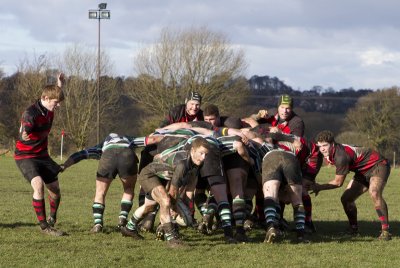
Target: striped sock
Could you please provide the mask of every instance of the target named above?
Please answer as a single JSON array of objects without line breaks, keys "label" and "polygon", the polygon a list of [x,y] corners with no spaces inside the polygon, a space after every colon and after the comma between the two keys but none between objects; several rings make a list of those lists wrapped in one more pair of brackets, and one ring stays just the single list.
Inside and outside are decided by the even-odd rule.
[{"label": "striped sock", "polygon": [[375,209],[378,215],[379,219],[381,223],[382,230],[388,230],[389,228],[388,220],[388,216],[384,214],[384,210],[383,210],[379,207],[375,207]]},{"label": "striped sock", "polygon": [[238,227],[243,227],[244,221],[246,217],[246,204],[244,199],[240,198],[234,198],[232,202],[232,211],[235,222],[235,226]]},{"label": "striped sock", "polygon": [[32,198],[32,205],[34,209],[38,220],[40,225],[41,229],[44,229],[48,227],[48,225],[46,219],[45,203],[44,199],[40,199],[40,200]]},{"label": "striped sock", "polygon": [[131,218],[128,222],[126,226],[128,228],[126,229],[133,230],[137,230],[137,226],[138,222],[140,222],[143,218],[144,217],[139,217],[134,213],[133,213]]},{"label": "striped sock", "polygon": [[56,199],[52,198],[50,195],[48,196],[50,207],[50,216],[55,220],[56,220],[58,208],[60,203],[61,197],[60,195],[58,199]]},{"label": "striped sock", "polygon": [[218,205],[218,213],[220,217],[221,225],[224,231],[224,236],[227,237],[232,237],[233,235],[232,224],[231,219],[232,221],[232,216],[230,208],[229,202],[219,202]]},{"label": "striped sock", "polygon": [[267,225],[267,227],[274,226],[275,226],[277,221],[277,217],[276,204],[274,200],[270,198],[265,198],[264,201],[264,209],[265,221]]},{"label": "striped sock", "polygon": [[299,231],[304,230],[305,226],[305,213],[304,206],[302,205],[298,205],[293,207],[293,216],[296,230]]},{"label": "striped sock", "polygon": [[121,209],[120,211],[119,218],[127,219],[129,213],[133,205],[133,201],[129,200],[121,200],[121,204],[120,205]]},{"label": "striped sock", "polygon": [[101,224],[103,227],[103,216],[105,208],[105,204],[104,206],[103,204],[94,202],[92,207],[94,220],[94,224]]}]

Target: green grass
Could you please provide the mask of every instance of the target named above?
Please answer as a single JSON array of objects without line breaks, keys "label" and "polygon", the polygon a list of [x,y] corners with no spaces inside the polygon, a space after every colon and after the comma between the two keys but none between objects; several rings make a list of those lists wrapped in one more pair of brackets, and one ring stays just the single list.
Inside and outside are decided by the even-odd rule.
[{"label": "green grass", "polygon": [[[60,176],[62,199],[59,214],[58,228],[69,233],[67,237],[48,237],[39,232],[31,202],[31,187],[22,177],[11,156],[1,156],[0,164],[0,267],[31,267],[35,266],[58,267],[113,267],[118,266],[155,267],[308,267],[397,267],[400,263],[398,256],[400,250],[399,223],[398,189],[400,189],[399,170],[393,170],[384,193],[391,217],[391,231],[393,235],[392,241],[384,242],[376,240],[380,226],[372,202],[367,194],[357,199],[361,236],[355,238],[343,237],[338,234],[348,225],[340,203],[340,196],[345,188],[323,192],[317,197],[313,197],[314,219],[318,232],[311,238],[312,244],[291,244],[292,234],[280,243],[271,245],[262,243],[265,233],[261,230],[255,230],[249,233],[252,243],[236,245],[224,245],[222,232],[211,236],[203,236],[190,229],[181,230],[190,246],[186,249],[168,249],[163,242],[156,241],[153,234],[144,234],[145,241],[135,241],[121,236],[113,227],[117,224],[122,187],[120,181],[114,181],[107,196],[105,217],[106,233],[93,235],[89,233],[92,223],[91,207],[95,189],[95,176],[97,161],[86,160],[72,167]],[[333,176],[334,168],[324,167],[318,177],[318,181],[326,181]],[[291,208],[287,207],[285,211],[285,218],[292,221]]]}]

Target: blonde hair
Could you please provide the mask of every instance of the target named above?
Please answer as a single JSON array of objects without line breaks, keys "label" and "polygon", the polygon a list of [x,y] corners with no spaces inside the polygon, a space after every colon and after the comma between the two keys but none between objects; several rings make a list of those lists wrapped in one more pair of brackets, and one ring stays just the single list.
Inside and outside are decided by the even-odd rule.
[{"label": "blonde hair", "polygon": [[60,102],[64,100],[65,97],[62,89],[56,85],[47,85],[43,90],[42,92],[41,99],[43,99],[47,96],[50,99],[56,99]]}]

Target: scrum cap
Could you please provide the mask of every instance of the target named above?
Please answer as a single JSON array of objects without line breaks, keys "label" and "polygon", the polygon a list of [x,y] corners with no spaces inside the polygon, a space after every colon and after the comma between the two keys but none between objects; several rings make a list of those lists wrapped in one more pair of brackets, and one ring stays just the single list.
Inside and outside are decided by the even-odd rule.
[{"label": "scrum cap", "polygon": [[188,96],[186,97],[185,102],[186,103],[191,100],[198,101],[200,104],[202,100],[202,96],[197,92],[189,92]]},{"label": "scrum cap", "polygon": [[290,96],[285,94],[285,95],[280,96],[279,100],[278,101],[278,108],[281,105],[287,105],[292,108],[293,108],[293,100]]}]

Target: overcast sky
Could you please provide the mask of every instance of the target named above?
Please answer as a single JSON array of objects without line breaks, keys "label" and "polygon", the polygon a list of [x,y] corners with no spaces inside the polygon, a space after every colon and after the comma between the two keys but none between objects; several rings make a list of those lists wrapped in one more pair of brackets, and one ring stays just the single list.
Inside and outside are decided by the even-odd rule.
[{"label": "overcast sky", "polygon": [[[210,29],[224,33],[233,45],[240,47],[245,51],[248,67],[245,75],[248,79],[253,75],[277,77],[295,89],[307,90],[316,85],[333,88],[337,90],[351,87],[355,89],[366,88],[376,89],[400,85],[400,1],[395,0],[245,0],[109,0],[107,8],[111,10],[111,20],[101,20],[101,37],[102,48],[110,55],[115,67],[115,75],[133,76],[133,60],[136,52],[145,44],[150,44],[158,39],[160,31],[163,27],[179,27],[206,26]],[[88,9],[96,9],[101,1],[83,0],[2,0],[0,22],[0,67],[9,75],[15,72],[18,62],[27,56],[62,52],[66,47],[78,43],[97,48],[97,20],[88,20]]]}]

